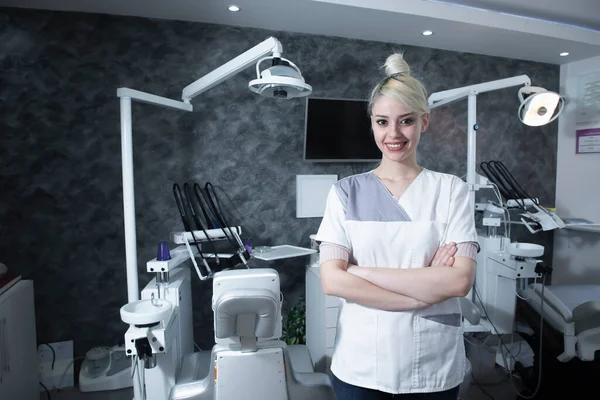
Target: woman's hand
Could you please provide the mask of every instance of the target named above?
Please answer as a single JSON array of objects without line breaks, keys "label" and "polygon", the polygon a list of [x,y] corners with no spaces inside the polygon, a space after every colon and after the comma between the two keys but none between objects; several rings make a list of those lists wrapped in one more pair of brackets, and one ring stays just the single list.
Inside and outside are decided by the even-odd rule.
[{"label": "woman's hand", "polygon": [[454,262],[454,256],[457,251],[457,247],[456,243],[452,242],[450,243],[441,245],[436,252],[429,266],[453,266]]}]

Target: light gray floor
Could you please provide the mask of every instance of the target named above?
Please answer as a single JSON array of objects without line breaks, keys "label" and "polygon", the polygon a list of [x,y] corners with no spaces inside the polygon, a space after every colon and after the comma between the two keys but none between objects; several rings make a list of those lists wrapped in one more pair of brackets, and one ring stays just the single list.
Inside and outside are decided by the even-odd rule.
[{"label": "light gray floor", "polygon": [[[51,400],[133,400],[133,391],[130,387],[129,389],[125,389],[112,391],[100,392],[94,392],[84,393],[77,391],[70,391],[58,392]],[[47,396],[44,392],[40,398],[40,400],[46,400]]]},{"label": "light gray floor", "polygon": [[[495,351],[488,346],[474,345],[469,342],[467,346],[467,353],[472,373],[470,377],[466,378],[461,389],[460,400],[516,400],[518,396],[517,390],[521,390],[520,382],[517,377],[509,377],[505,369],[495,364]],[[115,391],[81,393],[76,389],[61,391],[52,396],[52,400],[133,400],[133,389],[129,388]],[[290,351],[294,351],[296,360],[301,360],[301,356],[306,353],[291,345]],[[307,370],[311,369],[311,362],[307,353],[305,361]],[[46,400],[47,396],[45,392],[41,392],[40,400]]]},{"label": "light gray floor", "polygon": [[[482,360],[478,358],[478,354],[474,353],[468,358],[471,360],[473,376],[467,386],[460,399],[463,400],[515,400],[518,396],[515,388],[520,388],[518,377],[513,377],[514,387],[504,369],[493,365],[493,361],[486,359]],[[132,400],[134,391],[130,388],[114,391],[82,393],[75,390],[60,391],[51,400]],[[47,400],[46,393],[42,391],[40,400]]]},{"label": "light gray floor", "polygon": [[[469,386],[466,394],[460,400],[492,400],[492,398],[496,400],[513,400],[517,398],[515,390],[507,379],[503,379],[499,374],[496,381],[480,381],[482,389],[489,393],[492,397],[485,394],[474,382]],[[59,392],[52,400],[132,400],[133,396],[132,390],[127,389],[109,392],[84,393],[78,392]],[[46,400],[47,397],[45,393],[40,397],[40,400]]]},{"label": "light gray floor", "polygon": [[461,400],[514,400],[518,398],[518,394],[517,390],[522,390],[519,378],[514,376],[510,378],[503,368],[499,367],[492,367],[486,366],[477,371],[474,368],[472,377],[464,395],[461,396]]}]

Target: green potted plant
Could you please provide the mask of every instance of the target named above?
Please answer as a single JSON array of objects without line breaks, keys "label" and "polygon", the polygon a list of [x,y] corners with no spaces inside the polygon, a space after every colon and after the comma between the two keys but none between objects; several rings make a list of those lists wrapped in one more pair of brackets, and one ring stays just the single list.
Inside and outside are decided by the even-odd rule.
[{"label": "green potted plant", "polygon": [[300,299],[288,312],[283,321],[283,330],[282,339],[287,345],[305,344],[306,340],[305,311],[305,299]]}]

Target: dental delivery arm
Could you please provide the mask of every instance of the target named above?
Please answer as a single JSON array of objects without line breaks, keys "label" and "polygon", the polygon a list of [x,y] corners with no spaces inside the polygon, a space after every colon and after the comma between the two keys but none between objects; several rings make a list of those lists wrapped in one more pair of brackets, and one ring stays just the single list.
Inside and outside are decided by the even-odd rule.
[{"label": "dental delivery arm", "polygon": [[467,257],[456,256],[453,266],[440,266],[434,265],[422,268],[405,268],[363,267],[349,264],[348,272],[369,282],[383,289],[412,298],[427,304],[434,304],[442,302],[450,298],[466,296],[472,287],[475,274],[475,261]]},{"label": "dental delivery arm", "polygon": [[368,307],[388,311],[405,311],[412,310],[429,306],[427,303],[383,288],[347,271],[348,263],[342,260],[329,260],[322,263],[320,267],[320,273],[322,286],[325,294],[343,298],[347,300]]}]

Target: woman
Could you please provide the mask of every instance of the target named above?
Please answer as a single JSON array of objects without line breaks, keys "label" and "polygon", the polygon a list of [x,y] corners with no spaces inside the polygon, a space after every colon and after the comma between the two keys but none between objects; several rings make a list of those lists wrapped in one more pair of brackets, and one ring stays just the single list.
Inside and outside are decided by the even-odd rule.
[{"label": "woman", "polygon": [[336,395],[340,400],[400,398],[415,399],[456,399],[465,371],[465,357],[458,297],[467,295],[473,284],[475,269],[475,257],[478,247],[473,213],[469,206],[467,185],[456,176],[430,171],[417,165],[416,150],[421,135],[427,128],[430,117],[426,91],[421,82],[410,75],[410,68],[400,54],[393,54],[385,61],[386,76],[372,91],[369,103],[369,110],[374,138],[382,154],[381,163],[375,170],[341,179],[332,188],[328,196],[326,211],[316,238],[321,244],[321,281],[325,293],[344,299],[339,317],[337,334],[331,367]]}]

